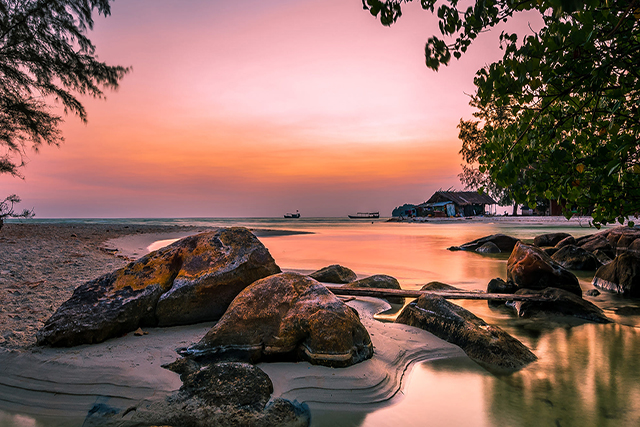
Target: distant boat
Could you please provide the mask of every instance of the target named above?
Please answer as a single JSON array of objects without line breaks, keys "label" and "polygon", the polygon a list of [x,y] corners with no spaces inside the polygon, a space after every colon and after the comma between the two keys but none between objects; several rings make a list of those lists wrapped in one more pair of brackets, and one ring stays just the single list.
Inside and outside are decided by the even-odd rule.
[{"label": "distant boat", "polygon": [[370,219],[379,218],[379,212],[358,212],[357,214],[353,215],[349,215],[347,216],[351,219]]},{"label": "distant boat", "polygon": [[286,213],[284,216],[284,218],[292,219],[293,218],[300,218],[300,214],[297,209],[296,212],[297,213]]}]

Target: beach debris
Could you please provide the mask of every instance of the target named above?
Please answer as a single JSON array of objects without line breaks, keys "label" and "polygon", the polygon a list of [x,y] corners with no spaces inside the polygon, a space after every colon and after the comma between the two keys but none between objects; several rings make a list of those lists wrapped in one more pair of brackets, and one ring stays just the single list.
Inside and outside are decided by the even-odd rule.
[{"label": "beach debris", "polygon": [[[402,289],[397,279],[388,275],[378,274],[349,283],[342,286],[348,288],[366,288],[389,289]],[[386,300],[392,304],[404,304],[405,300],[403,297],[387,297]]]},{"label": "beach debris", "polygon": [[640,297],[640,255],[633,252],[626,252],[619,255],[611,262],[599,268],[596,272],[592,282],[593,286],[608,291],[620,294],[626,297]]},{"label": "beach debris", "polygon": [[199,360],[221,360],[236,358],[254,363],[262,360],[275,361],[283,360],[306,361],[315,364],[336,367],[348,366],[373,357],[373,347],[371,340],[356,311],[342,302],[323,285],[315,280],[297,273],[288,272],[275,275],[256,281],[241,292],[234,300],[224,315],[198,343],[178,351],[182,356]]},{"label": "beach debris", "polygon": [[574,270],[594,271],[601,266],[601,264],[597,257],[592,253],[580,247],[573,245],[565,245],[554,253],[551,258],[567,269]]},{"label": "beach debris", "polygon": [[609,323],[610,321],[604,314],[602,310],[592,303],[572,293],[561,289],[549,287],[543,290],[539,290],[521,289],[516,292],[517,295],[537,295],[545,297],[546,301],[513,301],[506,304],[512,307],[518,316],[522,318],[558,316],[556,315],[569,316],[596,323]]},{"label": "beach debris", "polygon": [[143,331],[140,327],[133,332],[134,336],[139,336],[148,335],[148,333],[147,331]]},{"label": "beach debris", "polygon": [[551,258],[542,250],[535,246],[518,242],[514,248],[507,262],[507,280],[512,282],[521,288],[540,290],[550,287],[554,287],[566,290],[575,294],[581,297],[582,292],[578,280],[575,275],[567,270]]},{"label": "beach debris", "polygon": [[[304,427],[310,424],[310,412],[307,405],[280,398],[270,399],[273,392],[273,383],[264,371],[250,364],[233,362],[225,362],[205,365],[178,363],[163,366],[178,373],[183,383],[179,390],[165,399],[145,401],[127,409],[113,408],[101,403],[91,408],[83,426],[135,425],[154,425],[204,427],[217,426],[249,426],[262,427],[281,426]],[[127,421],[123,423],[123,412],[127,414]]]},{"label": "beach debris", "polygon": [[464,251],[474,251],[486,243],[490,242],[497,246],[502,252],[511,252],[519,240],[513,237],[502,234],[494,234],[477,239],[466,243],[460,246],[453,246],[448,248],[448,250],[455,251],[461,250]]},{"label": "beach debris", "polygon": [[536,236],[533,242],[534,245],[540,247],[551,247],[556,246],[559,242],[572,237],[570,234],[562,232],[558,232],[554,233],[548,233]]},{"label": "beach debris", "polygon": [[424,295],[406,306],[396,320],[396,322],[420,328],[432,333],[442,339],[458,346],[472,359],[488,369],[517,370],[538,359],[525,345],[498,327],[489,325],[480,318],[461,307],[454,304],[439,296],[429,295]]},{"label": "beach debris", "polygon": [[112,337],[117,337],[145,326],[169,326],[195,323],[219,319],[236,295],[255,280],[280,272],[269,252],[256,237],[245,228],[233,227],[187,237],[130,263],[125,267],[88,282],[76,288],[72,296],[58,308],[36,335],[38,345],[69,346],[101,342]]},{"label": "beach debris", "polygon": [[337,264],[327,266],[308,275],[310,277],[320,282],[342,284],[346,284],[357,280],[357,274],[348,268]]}]

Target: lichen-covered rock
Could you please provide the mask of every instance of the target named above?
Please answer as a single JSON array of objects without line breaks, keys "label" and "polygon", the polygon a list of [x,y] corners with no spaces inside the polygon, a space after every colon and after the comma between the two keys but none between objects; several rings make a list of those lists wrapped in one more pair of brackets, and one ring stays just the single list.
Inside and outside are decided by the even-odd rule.
[{"label": "lichen-covered rock", "polygon": [[460,246],[453,246],[447,249],[452,250],[457,250],[474,251],[486,243],[490,242],[494,244],[503,252],[511,252],[516,244],[519,240],[510,236],[502,234],[493,234],[495,235],[486,236],[466,243]]},{"label": "lichen-covered rock", "polygon": [[[365,278],[343,285],[343,287],[354,288],[364,288],[387,289],[402,289],[397,279],[391,276],[379,274],[381,275],[375,275]],[[404,297],[387,297],[388,302],[394,304],[404,304],[405,300]]]},{"label": "lichen-covered rock", "polygon": [[519,242],[515,247],[507,262],[507,280],[513,282],[520,288],[540,290],[550,287],[554,287],[566,290],[575,294],[581,297],[582,292],[578,280],[574,275],[548,256],[544,251],[537,247],[525,244]]},{"label": "lichen-covered rock", "polygon": [[261,360],[305,360],[315,364],[337,367],[348,366],[370,358],[373,353],[373,347],[368,333],[362,324],[356,311],[342,302],[323,285],[312,279],[296,273],[280,273],[255,282],[238,295],[220,320],[198,343],[178,352],[183,356],[200,360],[214,360],[237,358],[255,363]]},{"label": "lichen-covered rock", "polygon": [[572,293],[556,288],[547,288],[543,290],[520,289],[515,293],[518,295],[538,295],[549,300],[547,301],[513,301],[508,304],[514,309],[518,316],[523,318],[556,316],[560,315],[565,316],[570,316],[589,321],[599,323],[606,323],[610,322],[601,309],[592,303]]},{"label": "lichen-covered rock", "polygon": [[571,237],[568,233],[559,232],[557,233],[550,233],[539,235],[534,238],[533,245],[540,247],[544,247],[548,246],[550,247],[554,246],[564,239]]},{"label": "lichen-covered rock", "polygon": [[340,284],[346,284],[357,280],[357,274],[348,268],[337,264],[333,264],[312,273],[308,276],[320,282]]},{"label": "lichen-covered rock", "polygon": [[561,248],[551,256],[551,258],[567,269],[574,270],[594,271],[602,265],[594,254],[574,245],[568,245]]},{"label": "lichen-covered rock", "polygon": [[500,253],[502,252],[498,246],[495,243],[491,242],[487,242],[482,245],[476,249],[475,250],[476,252],[481,253]]},{"label": "lichen-covered rock", "polygon": [[599,268],[596,272],[592,283],[595,287],[619,294],[628,297],[640,297],[640,256],[632,252],[627,252],[619,255],[610,263]]},{"label": "lichen-covered rock", "polygon": [[280,272],[269,252],[251,232],[244,228],[229,228],[187,237],[139,259],[118,270],[86,283],[77,288],[70,299],[63,303],[37,334],[37,340],[39,345],[63,346],[96,343],[137,329],[142,326],[167,326],[194,323],[218,319],[238,293],[255,280]]},{"label": "lichen-covered rock", "polygon": [[444,298],[431,295],[423,295],[413,302],[406,306],[395,322],[421,328],[432,333],[442,339],[459,346],[470,358],[487,367],[511,370],[517,370],[536,360],[536,356],[524,345],[498,327],[487,324],[481,319],[461,307],[449,302]]},{"label": "lichen-covered rock", "polygon": [[[302,427],[308,426],[310,422],[310,412],[306,405],[278,398],[268,403],[273,391],[273,385],[266,373],[253,365],[242,363],[223,363],[200,365],[194,363],[190,366],[182,364],[180,373],[183,384],[179,391],[165,399],[136,405],[125,410],[132,413],[129,420],[124,420],[118,410],[104,411],[96,416],[97,411],[91,411],[83,426],[107,427],[116,425],[121,427],[132,426],[168,425],[184,427],[240,426],[263,427],[279,426]],[[164,367],[174,370],[176,363]]]}]

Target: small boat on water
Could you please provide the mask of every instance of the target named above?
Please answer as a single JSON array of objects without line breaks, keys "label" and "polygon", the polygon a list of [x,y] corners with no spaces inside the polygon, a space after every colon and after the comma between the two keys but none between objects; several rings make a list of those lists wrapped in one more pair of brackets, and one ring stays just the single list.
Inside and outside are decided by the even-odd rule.
[{"label": "small boat on water", "polygon": [[357,214],[347,216],[351,219],[370,219],[379,218],[379,212],[358,212]]},{"label": "small boat on water", "polygon": [[298,210],[296,210],[296,213],[286,213],[284,216],[284,218],[292,219],[293,218],[300,218],[300,214]]}]

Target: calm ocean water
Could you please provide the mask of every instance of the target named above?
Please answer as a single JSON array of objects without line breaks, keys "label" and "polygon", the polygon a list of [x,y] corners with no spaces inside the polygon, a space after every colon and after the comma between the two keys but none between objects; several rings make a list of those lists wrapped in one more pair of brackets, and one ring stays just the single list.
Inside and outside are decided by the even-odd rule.
[{"label": "calm ocean water", "polygon": [[[516,319],[507,308],[489,308],[486,302],[457,302],[489,323],[498,325],[525,343],[540,359],[517,373],[505,376],[493,375],[469,360],[446,360],[416,364],[407,378],[401,395],[384,407],[356,408],[345,406],[345,411],[319,411],[314,414],[312,426],[364,426],[368,427],[401,426],[640,426],[640,302],[603,294],[590,300],[601,307],[614,323],[607,325],[586,324],[570,326],[566,323]],[[464,252],[450,252],[445,249],[493,233],[508,234],[526,241],[541,233],[563,231],[576,236],[597,232],[584,226],[586,222],[554,223],[532,218],[519,222],[460,220],[426,223],[389,223],[384,220],[351,220],[344,218],[302,218],[294,220],[275,218],[191,218],[187,219],[142,219],[36,220],[43,222],[79,222],[169,224],[220,226],[239,225],[254,228],[300,230],[314,233],[261,238],[280,267],[286,270],[309,272],[336,262],[352,269],[362,277],[374,274],[387,274],[396,277],[405,289],[419,289],[423,284],[436,280],[466,289],[485,289],[490,279],[497,277],[506,278],[506,253],[490,256]],[[591,289],[592,273],[575,272],[584,291]],[[618,307],[626,307],[626,315],[617,315]]]}]

